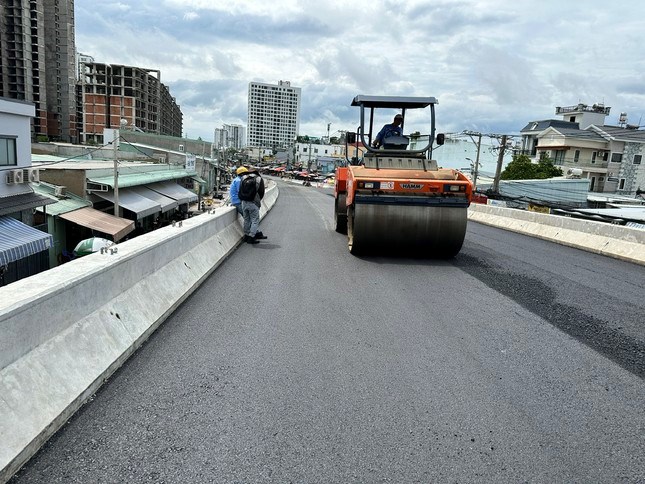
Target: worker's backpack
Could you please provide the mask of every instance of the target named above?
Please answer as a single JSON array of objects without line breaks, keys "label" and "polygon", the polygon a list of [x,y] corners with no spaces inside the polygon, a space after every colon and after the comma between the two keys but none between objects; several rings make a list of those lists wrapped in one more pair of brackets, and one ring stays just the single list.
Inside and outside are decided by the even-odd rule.
[{"label": "worker's backpack", "polygon": [[240,200],[247,201],[254,201],[257,191],[256,176],[252,175],[246,175],[242,177],[240,184],[238,196]]}]

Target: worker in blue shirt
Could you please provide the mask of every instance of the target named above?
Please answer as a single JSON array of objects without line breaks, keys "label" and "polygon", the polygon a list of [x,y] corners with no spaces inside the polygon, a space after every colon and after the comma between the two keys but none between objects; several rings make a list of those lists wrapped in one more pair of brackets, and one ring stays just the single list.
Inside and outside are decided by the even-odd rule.
[{"label": "worker in blue shirt", "polygon": [[384,125],[378,134],[373,142],[373,146],[377,148],[383,145],[383,140],[388,137],[393,136],[402,136],[403,132],[401,127],[403,120],[403,116],[400,114],[396,114],[394,118],[392,123]]},{"label": "worker in blue shirt", "polygon": [[233,180],[230,186],[229,192],[231,205],[234,206],[239,214],[242,215],[241,202],[238,195],[239,191],[240,184],[242,176],[249,171],[245,166],[239,166],[236,171],[236,176]]}]

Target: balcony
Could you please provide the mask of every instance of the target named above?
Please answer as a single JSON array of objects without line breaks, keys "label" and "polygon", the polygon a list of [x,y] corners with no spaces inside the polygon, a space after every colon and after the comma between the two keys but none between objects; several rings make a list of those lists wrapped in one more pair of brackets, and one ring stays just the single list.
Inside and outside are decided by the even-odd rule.
[{"label": "balcony", "polygon": [[577,112],[582,112],[597,113],[607,115],[609,115],[611,107],[605,107],[604,104],[594,104],[590,106],[581,103],[575,106],[561,107],[556,107],[556,115],[563,115],[572,113]]}]

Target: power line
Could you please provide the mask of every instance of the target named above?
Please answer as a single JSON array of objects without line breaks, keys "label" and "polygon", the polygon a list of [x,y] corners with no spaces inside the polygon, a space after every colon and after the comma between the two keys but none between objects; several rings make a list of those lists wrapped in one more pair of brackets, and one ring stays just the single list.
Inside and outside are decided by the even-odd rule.
[{"label": "power line", "polygon": [[73,156],[65,159],[52,162],[44,162],[40,165],[51,165],[64,162],[73,160],[78,158],[87,156],[93,153],[111,145],[113,143],[109,142],[105,144],[88,151],[89,152],[78,154],[80,155]]}]

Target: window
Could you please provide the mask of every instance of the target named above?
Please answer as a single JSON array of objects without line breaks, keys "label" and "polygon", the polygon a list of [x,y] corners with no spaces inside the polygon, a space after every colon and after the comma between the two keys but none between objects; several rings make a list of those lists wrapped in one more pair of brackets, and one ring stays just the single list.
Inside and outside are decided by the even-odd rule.
[{"label": "window", "polygon": [[625,180],[623,177],[621,180],[620,178],[619,186],[619,190],[623,190],[625,186]]},{"label": "window", "polygon": [[638,154],[640,155],[634,155],[633,162],[633,164],[641,164],[642,156],[642,155]]},{"label": "window", "polygon": [[17,166],[16,143],[16,138],[0,137],[0,166]]},{"label": "window", "polygon": [[611,158],[611,162],[614,163],[618,163],[622,162],[622,158],[623,154],[621,153],[612,153]]},{"label": "window", "polygon": [[565,151],[563,150],[556,150],[555,153],[555,160],[554,158],[555,163],[560,165],[563,164],[565,157]]},{"label": "window", "polygon": [[592,151],[592,155],[591,162],[592,164],[596,162],[597,154],[598,153],[594,151],[593,153]]},{"label": "window", "polygon": [[574,155],[574,162],[577,163],[579,162],[580,154],[580,150],[575,150]]}]

